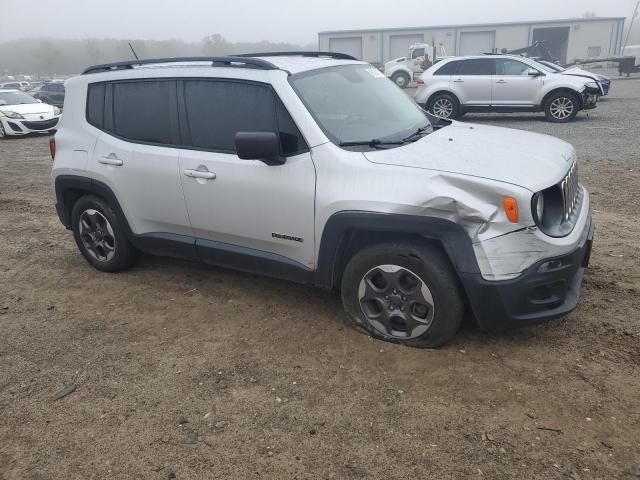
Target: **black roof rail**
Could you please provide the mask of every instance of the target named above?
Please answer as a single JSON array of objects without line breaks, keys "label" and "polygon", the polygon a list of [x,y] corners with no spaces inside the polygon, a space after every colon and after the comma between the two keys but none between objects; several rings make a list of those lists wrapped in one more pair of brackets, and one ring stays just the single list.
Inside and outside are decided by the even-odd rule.
[{"label": "black roof rail", "polygon": [[81,75],[119,70],[132,69],[136,66],[170,63],[209,62],[211,62],[212,67],[217,66],[251,68],[269,70],[278,70],[276,66],[266,60],[236,56],[225,56],[221,57],[178,57],[136,60],[126,61],[97,65],[86,68]]},{"label": "black roof rail", "polygon": [[357,58],[347,54],[335,52],[317,51],[284,51],[282,52],[266,52],[242,54],[234,55],[237,57],[241,57],[245,58],[250,57],[271,57],[292,56],[315,57],[317,58],[322,57],[327,57],[335,59],[352,60],[357,60]]}]

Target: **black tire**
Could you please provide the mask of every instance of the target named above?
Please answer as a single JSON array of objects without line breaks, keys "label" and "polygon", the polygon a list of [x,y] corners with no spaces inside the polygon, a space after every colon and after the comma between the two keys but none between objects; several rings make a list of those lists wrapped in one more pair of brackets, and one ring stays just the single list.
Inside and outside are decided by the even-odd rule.
[{"label": "black tire", "polygon": [[[551,94],[545,99],[544,108],[545,115],[548,121],[555,123],[566,123],[574,119],[580,109],[580,104],[577,95],[570,92],[563,91],[559,91]],[[566,110],[570,108],[570,112]]]},{"label": "black tire", "polygon": [[[127,239],[122,221],[105,200],[93,195],[86,195],[77,200],[73,207],[71,216],[74,238],[80,251],[87,261],[98,270],[106,272],[117,272],[128,268],[135,264],[140,254]],[[93,235],[90,231],[94,228]]]},{"label": "black tire", "polygon": [[[445,255],[432,245],[406,242],[391,242],[368,247],[352,257],[343,273],[341,293],[344,307],[349,317],[349,324],[358,330],[363,330],[373,337],[385,341],[421,348],[436,348],[451,340],[456,334],[462,322],[464,310],[464,301],[458,278]],[[429,305],[416,297],[426,299],[430,297],[422,294],[425,285],[433,304]],[[419,323],[414,320],[414,313],[420,317]],[[383,267],[390,271],[386,273],[378,268]],[[389,279],[379,280],[387,274]],[[416,278],[423,283],[416,285]],[[399,268],[394,274],[393,268]]]},{"label": "black tire", "polygon": [[391,78],[394,83],[399,87],[403,89],[407,89],[409,85],[411,81],[410,77],[407,73],[403,72],[400,72],[393,74]]},{"label": "black tire", "polygon": [[458,100],[453,95],[446,93],[440,93],[432,97],[429,102],[429,110],[432,114],[441,118],[450,119],[454,119],[460,117],[460,106]]}]

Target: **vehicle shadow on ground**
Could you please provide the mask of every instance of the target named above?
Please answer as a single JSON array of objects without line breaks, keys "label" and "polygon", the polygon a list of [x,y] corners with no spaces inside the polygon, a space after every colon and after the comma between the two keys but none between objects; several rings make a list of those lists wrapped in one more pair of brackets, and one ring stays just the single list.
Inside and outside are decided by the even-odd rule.
[{"label": "vehicle shadow on ground", "polygon": [[[518,114],[488,115],[468,114],[458,120],[462,123],[479,123],[498,124],[514,122],[524,122],[547,123],[550,125],[567,125],[565,124],[555,124],[547,120],[544,115],[528,114]],[[582,114],[577,114],[579,115],[567,124],[579,124],[588,122],[592,120],[590,115]]]},{"label": "vehicle shadow on ground", "polygon": [[[320,313],[313,316],[313,321],[318,329],[341,330],[346,328],[367,335],[362,330],[352,329],[347,315],[343,308],[339,292],[325,290],[265,276],[257,275],[205,264],[172,258],[144,255],[138,265],[129,271],[137,275],[141,274],[162,275],[167,279],[184,278],[181,288],[187,293],[191,291],[201,291],[205,294],[220,285],[225,287],[216,295],[224,298],[216,299],[225,302],[227,296],[233,297],[248,291],[269,302],[276,302],[284,312],[299,310],[304,313],[311,311]],[[485,345],[489,343],[505,342],[513,344],[525,344],[534,337],[539,336],[541,332],[532,333],[531,327],[488,333],[481,330],[471,312],[466,311],[460,331],[448,346],[456,349],[463,345]],[[278,322],[296,321],[297,316],[282,315],[277,318]]]}]

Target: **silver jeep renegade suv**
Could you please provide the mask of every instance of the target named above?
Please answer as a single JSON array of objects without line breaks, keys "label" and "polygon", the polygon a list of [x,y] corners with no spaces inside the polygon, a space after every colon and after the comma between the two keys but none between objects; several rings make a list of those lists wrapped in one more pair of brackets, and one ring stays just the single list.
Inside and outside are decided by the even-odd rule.
[{"label": "silver jeep renegade suv", "polygon": [[207,58],[158,59],[94,66],[69,81],[61,124],[51,146],[54,157],[53,179],[59,218],[72,233],[83,256],[97,269],[111,273],[132,266],[140,252],[178,257],[339,291],[352,324],[379,339],[420,347],[435,347],[453,338],[467,309],[485,331],[531,324],[565,315],[577,305],[584,267],[588,264],[593,232],[588,193],[578,182],[575,150],[571,145],[551,137],[519,131],[447,121],[427,114],[374,67],[345,55],[314,52]]}]

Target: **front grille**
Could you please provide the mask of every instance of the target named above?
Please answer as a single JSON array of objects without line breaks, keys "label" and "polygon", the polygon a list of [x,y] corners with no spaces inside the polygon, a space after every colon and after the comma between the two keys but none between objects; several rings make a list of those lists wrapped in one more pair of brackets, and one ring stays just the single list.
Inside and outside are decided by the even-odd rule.
[{"label": "front grille", "polygon": [[39,121],[26,121],[22,122],[24,126],[31,130],[46,130],[52,128],[56,126],[58,122],[58,118],[52,118],[54,119]]},{"label": "front grille", "polygon": [[562,193],[563,207],[563,221],[567,221],[570,217],[576,205],[578,194],[579,185],[578,182],[578,171],[577,162],[574,162],[566,176],[559,184]]}]

